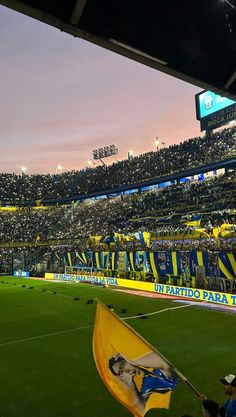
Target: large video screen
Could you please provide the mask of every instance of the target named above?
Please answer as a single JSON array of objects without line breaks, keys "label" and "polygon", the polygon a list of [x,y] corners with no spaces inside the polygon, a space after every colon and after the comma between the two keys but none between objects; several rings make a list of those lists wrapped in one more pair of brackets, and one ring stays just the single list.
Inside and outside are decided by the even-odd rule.
[{"label": "large video screen", "polygon": [[204,91],[196,95],[196,106],[197,118],[201,124],[201,130],[209,129],[213,129],[228,123],[229,122],[235,120],[236,116],[235,109],[236,111],[236,101],[219,95],[213,92],[209,91]]},{"label": "large video screen", "polygon": [[223,97],[210,91],[205,91],[198,96],[199,102],[199,114],[200,118],[201,118],[205,117],[230,105],[236,103],[235,101],[225,97]]}]

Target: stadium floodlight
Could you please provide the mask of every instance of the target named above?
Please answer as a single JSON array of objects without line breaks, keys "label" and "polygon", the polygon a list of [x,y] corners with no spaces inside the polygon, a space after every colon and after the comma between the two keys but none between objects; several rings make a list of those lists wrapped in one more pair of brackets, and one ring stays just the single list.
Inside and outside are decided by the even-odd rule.
[{"label": "stadium floodlight", "polygon": [[161,140],[157,137],[156,138],[154,142],[155,145],[157,150],[159,150],[161,144],[164,148],[165,146],[165,142]]},{"label": "stadium floodlight", "polygon": [[63,168],[61,165],[57,165],[56,170],[56,174],[60,174],[62,172]]},{"label": "stadium floodlight", "polygon": [[90,169],[91,168],[95,165],[93,161],[91,159],[87,161],[87,165]]},{"label": "stadium floodlight", "polygon": [[96,160],[100,160],[105,166],[105,163],[101,160],[104,158],[112,156],[117,160],[115,157],[115,154],[116,156],[118,152],[118,148],[114,145],[110,145],[94,150],[93,151],[93,159]]},{"label": "stadium floodlight", "polygon": [[155,145],[157,149],[158,150],[160,143],[160,141],[158,137],[157,136],[154,142]]},{"label": "stadium floodlight", "polygon": [[132,160],[134,156],[134,154],[133,150],[129,150],[128,153],[128,160]]}]

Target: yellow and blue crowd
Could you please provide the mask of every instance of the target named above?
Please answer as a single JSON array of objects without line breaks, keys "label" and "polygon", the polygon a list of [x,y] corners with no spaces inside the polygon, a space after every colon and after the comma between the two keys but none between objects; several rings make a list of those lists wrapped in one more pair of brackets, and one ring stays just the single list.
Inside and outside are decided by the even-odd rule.
[{"label": "yellow and blue crowd", "polygon": [[[114,251],[208,251],[210,259],[212,252],[235,252],[236,248],[236,202],[235,171],[230,171],[220,175],[207,177],[202,181],[193,180],[182,184],[173,184],[164,188],[156,188],[128,195],[118,195],[96,200],[92,198],[65,204],[47,205],[43,201],[82,195],[92,192],[105,190],[184,170],[234,156],[236,152],[236,128],[230,128],[214,134],[210,137],[194,138],[155,152],[150,152],[129,160],[121,161],[108,167],[104,166],[54,175],[30,175],[0,174],[0,198],[1,202],[0,213],[0,272],[4,272],[13,261],[13,257],[24,258],[26,267],[31,268],[37,263],[44,261],[47,254],[60,252],[62,241],[68,252],[101,251],[109,250]],[[109,243],[103,239],[107,236],[133,236],[146,233],[152,236],[148,244],[139,239],[115,239]],[[197,215],[201,220],[197,229],[191,225],[191,218]]]}]

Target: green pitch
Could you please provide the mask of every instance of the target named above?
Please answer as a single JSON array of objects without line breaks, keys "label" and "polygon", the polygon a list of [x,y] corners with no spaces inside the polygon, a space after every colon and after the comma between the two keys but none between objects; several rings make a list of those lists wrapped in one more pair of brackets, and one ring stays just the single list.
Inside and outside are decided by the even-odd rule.
[{"label": "green pitch", "polygon": [[[95,304],[86,304],[87,300],[97,297],[106,304],[112,304],[119,316],[133,316],[140,312],[147,313],[177,306],[172,300],[152,299],[125,294],[108,289],[79,284],[52,283],[25,279],[3,277],[0,289],[0,417],[127,417],[131,414],[114,399],[103,384],[94,364],[92,352],[92,337],[95,314]],[[236,317],[230,314],[193,307],[189,307],[150,316],[147,320],[133,319],[127,322],[133,327],[165,356],[203,393],[221,403],[225,400],[222,385],[218,382],[220,377],[236,372],[235,356],[236,334],[235,329]],[[201,415],[200,405],[193,392],[182,382],[173,394],[170,410],[152,410],[146,415],[150,417],[181,417],[184,413],[196,417]],[[127,308],[127,313],[121,314],[122,308]],[[80,296],[78,302],[73,299]]]}]

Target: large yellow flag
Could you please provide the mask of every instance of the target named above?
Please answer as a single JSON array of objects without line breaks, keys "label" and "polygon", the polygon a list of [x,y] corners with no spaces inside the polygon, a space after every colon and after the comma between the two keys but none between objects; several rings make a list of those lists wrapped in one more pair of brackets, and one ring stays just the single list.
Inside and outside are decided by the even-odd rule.
[{"label": "large yellow flag", "polygon": [[93,353],[97,368],[104,383],[116,399],[129,409],[132,414],[136,417],[143,417],[150,408],[169,408],[171,394],[179,381],[175,370],[163,356],[159,353],[137,333],[102,303],[98,302],[97,307],[93,338]]},{"label": "large yellow flag", "polygon": [[234,224],[229,224],[226,223],[222,224],[219,230],[220,236],[226,238],[235,237],[236,235],[236,225]]}]

